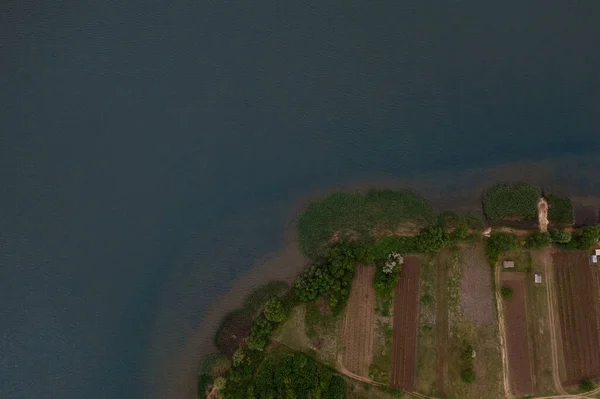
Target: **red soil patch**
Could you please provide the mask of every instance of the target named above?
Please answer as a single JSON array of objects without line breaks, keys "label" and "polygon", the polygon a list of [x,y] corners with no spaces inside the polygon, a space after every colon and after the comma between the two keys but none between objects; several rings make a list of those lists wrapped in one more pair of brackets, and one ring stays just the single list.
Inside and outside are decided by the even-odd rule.
[{"label": "red soil patch", "polygon": [[419,277],[420,273],[419,264],[419,259],[411,256],[405,258],[404,264],[400,275],[400,279],[395,291],[393,330],[393,357],[392,372],[390,382],[390,386],[394,388],[399,388],[411,391],[415,389],[416,356],[417,338],[417,332]]},{"label": "red soil patch", "polygon": [[343,364],[348,370],[357,375],[364,376],[368,376],[368,368],[372,361],[373,353],[374,320],[375,292],[373,286],[373,282],[375,274],[375,265],[358,265],[356,271],[356,275],[353,281],[344,321],[344,344],[345,348],[343,356]]},{"label": "red soil patch", "polygon": [[515,396],[522,396],[530,394],[533,392],[532,364],[530,354],[530,348],[528,339],[526,301],[526,291],[525,280],[528,274],[524,273],[509,272],[511,273],[501,273],[501,281],[503,286],[513,289],[513,297],[503,301],[506,329],[509,374],[511,387]]},{"label": "red soil patch", "polygon": [[554,255],[556,278],[558,288],[557,292],[561,329],[563,340],[563,348],[566,373],[565,385],[577,384],[581,379],[600,377],[600,335],[598,329],[600,324],[599,320],[598,275],[599,271],[596,267],[590,266],[587,252],[559,252]]}]

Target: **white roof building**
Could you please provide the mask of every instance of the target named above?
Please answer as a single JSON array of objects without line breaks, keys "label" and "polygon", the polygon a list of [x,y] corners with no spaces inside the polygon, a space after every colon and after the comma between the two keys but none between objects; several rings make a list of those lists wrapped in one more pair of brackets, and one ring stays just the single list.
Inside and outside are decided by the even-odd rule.
[{"label": "white roof building", "polygon": [[535,283],[539,284],[542,283],[542,275],[539,273],[535,273],[534,275],[534,279]]},{"label": "white roof building", "polygon": [[503,263],[503,267],[506,268],[514,268],[515,266],[515,265],[514,261],[509,260],[505,260]]},{"label": "white roof building", "polygon": [[595,254],[596,256],[600,256],[600,249],[595,249]]},{"label": "white roof building", "polygon": [[590,257],[590,261],[593,263],[598,263],[598,256],[594,255],[593,255],[591,256]]}]

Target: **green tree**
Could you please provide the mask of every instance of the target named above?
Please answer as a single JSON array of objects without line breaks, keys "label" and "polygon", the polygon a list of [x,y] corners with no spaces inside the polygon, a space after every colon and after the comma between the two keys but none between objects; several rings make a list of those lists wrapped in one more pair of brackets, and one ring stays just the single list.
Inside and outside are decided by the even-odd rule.
[{"label": "green tree", "polygon": [[419,252],[438,252],[446,245],[448,240],[448,236],[441,227],[432,227],[423,230],[416,238],[416,246]]},{"label": "green tree", "polygon": [[248,348],[252,350],[262,351],[268,343],[269,336],[274,326],[266,319],[262,315],[255,320],[250,335],[246,341]]},{"label": "green tree", "polygon": [[451,234],[451,238],[459,240],[463,240],[468,237],[469,232],[468,231],[468,227],[464,224],[459,224],[454,230]]},{"label": "green tree", "polygon": [[475,371],[471,368],[470,368],[463,370],[463,372],[461,373],[461,377],[464,383],[471,383],[475,382],[476,378],[476,376]]},{"label": "green tree", "polygon": [[513,250],[517,248],[519,244],[517,237],[513,234],[504,232],[493,232],[487,241],[486,252],[488,259],[490,263],[494,264],[498,261],[501,254],[505,252]]},{"label": "green tree", "polygon": [[554,229],[550,230],[550,235],[552,239],[553,242],[562,244],[566,244],[570,242],[572,238],[571,233],[568,231],[557,229]]},{"label": "green tree", "polygon": [[591,380],[587,379],[585,379],[580,382],[580,387],[583,391],[587,392],[592,390],[595,388],[594,384]]},{"label": "green tree", "polygon": [[543,248],[552,245],[552,239],[550,233],[546,232],[534,232],[527,237],[525,244],[526,248]]},{"label": "green tree", "polygon": [[505,299],[510,299],[513,297],[514,293],[513,289],[509,287],[505,286],[501,288],[501,296]]},{"label": "green tree", "polygon": [[287,314],[280,300],[275,297],[273,297],[267,301],[265,305],[265,315],[266,319],[272,322],[279,323],[283,321],[287,318]]}]

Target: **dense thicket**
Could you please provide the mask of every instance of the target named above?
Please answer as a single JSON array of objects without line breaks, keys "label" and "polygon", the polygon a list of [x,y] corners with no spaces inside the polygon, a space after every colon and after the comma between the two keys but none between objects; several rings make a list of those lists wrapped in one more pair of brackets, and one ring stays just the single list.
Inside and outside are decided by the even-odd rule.
[{"label": "dense thicket", "polygon": [[571,199],[569,197],[565,197],[550,193],[544,193],[544,195],[547,200],[549,204],[548,218],[550,222],[559,225],[568,225],[573,223],[573,207]]},{"label": "dense thicket", "polygon": [[306,210],[300,214],[297,223],[300,245],[304,253],[314,258],[325,250],[328,242],[335,233],[341,234],[343,238],[347,235],[357,238],[367,239],[377,230],[395,230],[400,223],[411,221],[419,226],[435,225],[435,214],[429,203],[425,198],[410,190],[395,191],[391,190],[371,190],[365,194],[337,192],[317,201],[310,203]]},{"label": "dense thicket", "polygon": [[486,191],[483,197],[483,204],[484,212],[490,224],[496,225],[511,222],[532,220],[536,220],[537,216],[537,203],[541,195],[541,190],[535,186],[523,183],[515,184],[498,184]]},{"label": "dense thicket", "polygon": [[312,358],[300,353],[287,353],[268,357],[264,359],[259,355],[252,354],[231,370],[225,388],[222,392],[224,398],[228,399],[249,398],[247,399],[303,398],[344,399],[346,390],[345,381],[340,377],[336,375],[328,368],[315,362]]},{"label": "dense thicket", "polygon": [[562,245],[561,248],[568,249],[584,250],[588,250],[595,246],[600,239],[600,226],[585,226],[573,232],[571,241],[566,244]]},{"label": "dense thicket", "polygon": [[498,261],[501,254],[515,249],[520,245],[517,238],[514,234],[505,232],[493,232],[487,241],[486,250],[486,254],[490,263],[494,264]]},{"label": "dense thicket", "polygon": [[525,242],[525,247],[530,248],[537,249],[546,247],[551,245],[553,240],[552,239],[550,233],[546,232],[532,232],[527,238]]}]

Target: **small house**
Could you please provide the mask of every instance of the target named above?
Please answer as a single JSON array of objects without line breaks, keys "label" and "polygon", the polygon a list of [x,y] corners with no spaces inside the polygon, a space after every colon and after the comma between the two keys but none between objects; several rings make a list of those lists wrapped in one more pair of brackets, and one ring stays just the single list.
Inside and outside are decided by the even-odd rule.
[{"label": "small house", "polygon": [[514,261],[510,260],[505,260],[503,263],[503,267],[506,268],[514,268],[515,266],[515,265]]},{"label": "small house", "polygon": [[534,275],[534,281],[537,285],[538,284],[542,283],[542,276],[541,274],[536,272]]},{"label": "small house", "polygon": [[600,249],[595,249],[595,254],[596,256],[600,256]]},{"label": "small house", "polygon": [[597,255],[593,255],[589,257],[591,258],[590,259],[591,263],[598,263],[598,257]]}]

